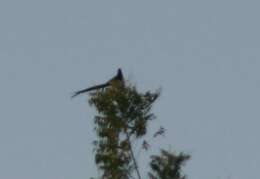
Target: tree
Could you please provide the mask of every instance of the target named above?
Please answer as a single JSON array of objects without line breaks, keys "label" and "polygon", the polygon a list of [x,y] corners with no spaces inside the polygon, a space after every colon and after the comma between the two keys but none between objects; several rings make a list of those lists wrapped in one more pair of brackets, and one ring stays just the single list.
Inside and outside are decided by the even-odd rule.
[{"label": "tree", "polygon": [[178,155],[175,154],[167,151],[165,150],[161,150],[161,155],[159,156],[155,156],[157,155],[151,156],[152,160],[150,163],[150,165],[152,170],[153,171],[149,172],[149,177],[152,179],[185,179],[185,177],[181,172],[181,167],[184,163],[184,162],[190,158],[190,156],[185,154],[181,153]]},{"label": "tree", "polygon": [[[93,143],[95,148],[95,162],[101,172],[101,179],[121,179],[136,178],[141,179],[140,170],[136,161],[132,145],[132,141],[142,140],[147,132],[147,123],[155,119],[155,115],[151,111],[152,106],[159,96],[161,92],[152,92],[148,91],[144,93],[139,93],[134,86],[122,84],[121,82],[115,82],[110,87],[90,93],[89,105],[96,107],[97,113],[94,119],[95,125],[94,129],[98,137]],[[152,156],[150,164],[151,168],[151,172],[148,173],[149,178],[154,179],[184,179],[180,172],[181,166],[190,156],[182,154],[178,156],[164,150],[163,149],[160,156]],[[160,128],[153,137],[164,134],[164,128]],[[149,143],[144,140],[143,143],[143,148],[148,149]]]}]

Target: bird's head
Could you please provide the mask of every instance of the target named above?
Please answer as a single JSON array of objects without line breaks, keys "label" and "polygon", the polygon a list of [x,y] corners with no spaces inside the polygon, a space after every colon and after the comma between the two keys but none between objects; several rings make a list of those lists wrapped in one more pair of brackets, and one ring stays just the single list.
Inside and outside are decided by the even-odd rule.
[{"label": "bird's head", "polygon": [[123,80],[123,74],[121,68],[118,68],[117,75],[120,80]]}]

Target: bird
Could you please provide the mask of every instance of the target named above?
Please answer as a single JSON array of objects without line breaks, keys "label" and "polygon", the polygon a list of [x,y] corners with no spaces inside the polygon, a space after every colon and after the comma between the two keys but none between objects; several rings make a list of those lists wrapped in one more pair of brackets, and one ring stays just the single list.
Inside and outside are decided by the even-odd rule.
[{"label": "bird", "polygon": [[106,87],[111,86],[114,82],[118,81],[124,83],[124,79],[122,71],[120,68],[118,68],[117,73],[116,75],[105,83],[98,85],[93,86],[79,91],[74,92],[73,96],[72,94],[72,98],[73,98],[83,93],[84,93],[94,90],[102,89]]}]

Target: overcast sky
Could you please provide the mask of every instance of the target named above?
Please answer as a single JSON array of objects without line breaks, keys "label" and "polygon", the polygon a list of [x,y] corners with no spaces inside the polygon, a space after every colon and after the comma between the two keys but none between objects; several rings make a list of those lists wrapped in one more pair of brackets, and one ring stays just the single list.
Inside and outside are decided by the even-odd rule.
[{"label": "overcast sky", "polygon": [[[131,1],[46,0],[42,1],[30,0],[20,0],[7,1],[1,0],[0,5],[0,87],[0,179],[84,179],[96,175],[97,171],[93,161],[92,142],[95,138],[93,130],[93,118],[96,111],[87,104],[88,95],[83,95],[71,100],[71,92],[105,81],[114,75],[118,67],[121,67],[126,78],[135,85],[140,91],[162,89],[162,95],[152,110],[158,117],[151,125],[152,130],[161,125],[167,129],[166,137],[154,144],[157,149],[161,147],[179,152],[183,151],[193,156],[184,169],[189,179],[260,179],[259,169],[260,157],[259,128],[260,108],[260,35],[259,11],[260,1],[224,0],[213,1],[209,0]],[[147,166],[145,162],[139,160],[143,166]]]}]

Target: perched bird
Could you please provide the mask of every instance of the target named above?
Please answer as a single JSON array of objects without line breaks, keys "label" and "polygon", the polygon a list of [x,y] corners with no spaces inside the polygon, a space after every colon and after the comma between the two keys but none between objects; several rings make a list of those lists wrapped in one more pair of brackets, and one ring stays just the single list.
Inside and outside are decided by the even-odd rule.
[{"label": "perched bird", "polygon": [[104,88],[112,85],[112,83],[117,81],[124,82],[124,79],[123,74],[120,68],[119,68],[117,72],[116,76],[115,76],[111,79],[105,83],[103,84],[93,86],[79,91],[76,91],[72,97],[72,98],[80,94],[94,90],[96,90]]}]

